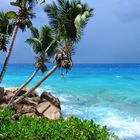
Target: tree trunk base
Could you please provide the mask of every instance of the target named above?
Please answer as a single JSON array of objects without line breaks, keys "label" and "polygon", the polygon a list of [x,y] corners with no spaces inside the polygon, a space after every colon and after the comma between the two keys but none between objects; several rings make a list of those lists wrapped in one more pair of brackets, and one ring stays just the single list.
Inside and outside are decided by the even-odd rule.
[{"label": "tree trunk base", "polygon": [[[32,93],[29,97],[25,97],[21,102],[16,104],[13,106],[7,106],[9,101],[14,95],[13,89],[8,90],[4,90],[4,88],[0,88],[0,93],[1,97],[0,107],[4,108],[8,108],[14,111],[14,113],[13,117],[16,119],[17,119],[21,116],[26,115],[26,116],[30,116],[38,118],[41,116],[43,116],[48,119],[53,120],[57,120],[61,118],[62,118],[61,107],[59,99],[53,96],[51,93],[45,92],[40,96],[38,96],[37,92]],[[19,97],[23,95],[26,91],[21,93]]]}]

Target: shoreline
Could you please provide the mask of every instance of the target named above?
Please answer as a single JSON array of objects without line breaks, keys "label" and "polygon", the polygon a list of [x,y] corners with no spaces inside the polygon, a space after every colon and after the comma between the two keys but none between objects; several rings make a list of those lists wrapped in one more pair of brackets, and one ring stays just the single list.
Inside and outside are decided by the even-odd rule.
[{"label": "shoreline", "polygon": [[[97,124],[100,124],[101,126],[104,126],[107,125],[108,128],[109,128],[110,132],[115,132],[116,135],[118,135],[120,137],[120,140],[121,140],[125,138],[125,139],[128,139],[128,140],[135,140],[140,138],[140,136],[134,136],[134,135],[130,134],[133,133],[134,129],[136,133],[139,135],[139,132],[138,131],[136,131],[138,129],[137,126],[140,126],[140,122],[139,123],[136,120],[130,119],[131,120],[123,119],[123,118],[121,118],[118,116],[115,115],[115,114],[111,114],[111,116],[108,116],[108,119],[107,120],[105,119],[105,122],[102,122],[102,123],[100,121],[93,118],[91,119],[91,118],[86,118],[85,116],[83,119],[82,117],[79,117],[79,115],[75,115],[71,113],[72,116],[75,116],[81,119],[84,120],[86,119],[86,120],[94,120]],[[61,108],[62,108],[62,114],[65,119],[67,117],[67,115],[69,115],[70,113],[68,114],[68,112],[67,113],[63,111],[69,110],[68,106],[71,107],[69,105],[67,106],[66,103],[64,103],[64,100],[62,101]],[[131,129],[128,129],[133,127],[133,129],[132,132],[131,132]],[[59,94],[57,94],[57,95],[55,94],[55,96],[59,97],[57,95]],[[59,98],[61,102],[61,97]],[[127,128],[126,126],[129,126],[129,128]],[[6,88],[6,89],[10,89],[10,88]],[[102,115],[100,116],[102,119],[103,117],[101,117]],[[128,124],[127,122],[129,122],[129,125]],[[136,127],[136,130],[135,130],[135,127]],[[119,131],[119,128],[121,131]],[[124,129],[124,130],[121,130],[121,129]],[[111,126],[110,124],[112,124]],[[116,131],[118,129],[118,131]],[[96,111],[95,111],[96,114]],[[89,108],[89,109],[91,109]],[[103,113],[103,114],[105,114]],[[65,100],[66,101],[66,100]],[[66,106],[65,105],[66,105]],[[67,108],[67,109],[66,109]],[[66,109],[66,110],[65,110]],[[80,113],[80,112],[79,112]],[[106,112],[107,113],[107,112]],[[85,114],[86,115],[86,114]],[[140,129],[139,129],[140,130]],[[131,132],[131,133],[130,132]],[[126,135],[127,134],[127,135]]]}]

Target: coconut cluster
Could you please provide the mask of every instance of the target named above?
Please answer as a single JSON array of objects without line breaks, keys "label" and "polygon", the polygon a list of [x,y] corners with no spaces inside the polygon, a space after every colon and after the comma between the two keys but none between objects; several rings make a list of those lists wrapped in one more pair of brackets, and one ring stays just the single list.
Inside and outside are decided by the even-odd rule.
[{"label": "coconut cluster", "polygon": [[45,65],[46,59],[44,56],[40,56],[40,58],[39,56],[36,62],[35,61],[35,66],[39,69],[40,69],[43,74],[47,69],[47,66]]},{"label": "coconut cluster", "polygon": [[63,50],[63,51],[60,52],[55,55],[54,58],[57,64],[64,69],[66,69],[66,73],[67,72],[71,69],[72,65],[71,53],[69,52],[67,52]]}]

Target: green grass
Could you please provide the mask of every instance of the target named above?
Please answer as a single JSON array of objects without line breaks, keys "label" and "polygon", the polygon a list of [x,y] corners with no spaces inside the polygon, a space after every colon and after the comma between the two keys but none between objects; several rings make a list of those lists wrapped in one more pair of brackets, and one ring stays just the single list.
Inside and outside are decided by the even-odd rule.
[{"label": "green grass", "polygon": [[109,132],[106,127],[102,127],[94,122],[93,121],[81,120],[77,118],[72,117],[71,119],[67,120],[62,119],[58,121],[53,121],[47,120],[44,118],[37,119],[32,117],[23,116],[18,120],[14,120],[12,117],[12,113],[10,110],[6,109],[0,109],[0,140],[118,140],[117,136],[116,136],[112,133]]}]

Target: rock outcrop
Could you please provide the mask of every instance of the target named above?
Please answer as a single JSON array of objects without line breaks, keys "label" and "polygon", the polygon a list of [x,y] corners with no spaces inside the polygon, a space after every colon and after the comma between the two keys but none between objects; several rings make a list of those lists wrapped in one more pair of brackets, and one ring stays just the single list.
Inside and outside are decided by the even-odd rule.
[{"label": "rock outcrop", "polygon": [[[48,119],[53,120],[57,120],[61,118],[62,117],[61,112],[61,107],[59,99],[50,94],[52,93],[44,92],[40,95],[42,96],[38,96],[37,92],[34,92],[31,94],[22,101],[19,103],[13,106],[12,109],[12,110],[16,113],[12,116],[17,119],[21,116],[23,115],[37,117],[43,116]],[[3,107],[7,107],[8,102],[9,102],[14,95],[18,88],[14,88],[6,90],[3,89],[5,88],[0,87],[0,106]],[[31,89],[25,87],[19,94],[18,97],[23,95],[25,93]]]}]

